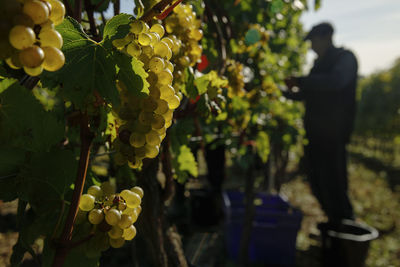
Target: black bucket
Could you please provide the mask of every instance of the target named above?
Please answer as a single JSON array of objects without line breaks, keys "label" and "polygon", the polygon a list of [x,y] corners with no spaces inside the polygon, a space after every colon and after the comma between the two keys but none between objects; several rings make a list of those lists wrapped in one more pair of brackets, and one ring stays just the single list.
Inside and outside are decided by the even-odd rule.
[{"label": "black bucket", "polygon": [[354,220],[343,220],[339,226],[333,227],[328,224],[321,224],[320,227],[322,238],[323,267],[364,267],[368,252],[370,241],[376,239],[378,236],[378,231],[374,228],[365,224],[353,221]]}]

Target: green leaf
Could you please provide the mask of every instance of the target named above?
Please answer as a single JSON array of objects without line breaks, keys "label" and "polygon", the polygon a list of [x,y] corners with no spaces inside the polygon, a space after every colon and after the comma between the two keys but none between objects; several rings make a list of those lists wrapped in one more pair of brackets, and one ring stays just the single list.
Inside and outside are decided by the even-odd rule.
[{"label": "green leaf", "polygon": [[316,11],[320,8],[321,4],[321,0],[315,0],[314,5],[314,10]]},{"label": "green leaf", "polygon": [[209,75],[206,74],[200,77],[195,79],[194,84],[195,84],[199,95],[201,95],[208,91],[208,87],[210,83]]},{"label": "green leaf", "polygon": [[91,0],[90,3],[96,7],[95,11],[96,10],[98,12],[103,12],[107,10],[109,6],[111,1],[109,0]]},{"label": "green leaf", "polygon": [[31,151],[47,151],[54,145],[60,142],[64,137],[64,122],[58,120],[55,113],[45,111],[43,107],[37,99],[25,88],[15,83],[6,90],[0,94],[1,111],[0,116],[0,145],[1,143]]},{"label": "green leaf", "polygon": [[261,35],[259,31],[256,29],[249,29],[246,33],[245,37],[245,41],[246,45],[252,45],[256,43],[261,39]]},{"label": "green leaf", "polygon": [[285,4],[284,3],[282,0],[273,0],[272,4],[271,2],[270,10],[273,14],[280,13],[282,10]]},{"label": "green leaf", "polygon": [[25,157],[25,151],[11,147],[2,147],[0,150],[0,199],[4,201],[9,201],[14,200],[17,196],[17,187],[16,178],[19,172],[19,167],[23,164]]},{"label": "green leaf", "polygon": [[118,51],[117,51],[112,54],[119,69],[118,74],[118,79],[122,81],[126,86],[128,91],[134,95],[139,96],[143,96],[148,95],[149,91],[149,84],[146,79],[148,75],[143,67],[143,63],[135,58],[136,57],[131,57]]},{"label": "green leaf", "polygon": [[72,101],[79,109],[84,109],[84,105],[95,90],[108,102],[114,105],[119,105],[119,95],[115,84],[116,74],[116,64],[111,54],[101,43],[97,43],[89,38],[82,29],[81,25],[71,18],[68,18],[56,28],[64,38],[63,52],[65,53],[66,62],[63,68],[57,72],[53,73],[46,73],[43,75],[45,79],[53,80],[62,85],[61,93],[68,99]]},{"label": "green leaf", "polygon": [[198,172],[197,163],[193,154],[190,149],[190,148],[185,145],[182,145],[179,150],[179,153],[177,157],[177,161],[179,164],[179,170],[182,171],[186,171],[196,178],[198,176]]},{"label": "green leaf", "polygon": [[185,71],[185,83],[183,87],[182,85],[182,90],[184,94],[190,98],[195,99],[198,94],[198,93],[194,85],[194,76],[192,70],[191,72],[189,68],[186,68]]},{"label": "green leaf", "polygon": [[107,40],[111,41],[116,39],[123,38],[129,33],[130,29],[130,28],[129,24],[132,17],[131,15],[127,14],[120,14],[116,16],[115,16],[106,23],[104,30],[103,36],[103,40]]},{"label": "green leaf", "polygon": [[17,82],[17,80],[15,79],[5,79],[1,81],[0,82],[0,93],[2,93],[4,91],[13,84]]},{"label": "green leaf", "polygon": [[270,152],[270,144],[269,137],[267,134],[267,133],[260,131],[257,136],[256,139],[256,144],[257,152],[263,163],[266,163],[268,159]]}]

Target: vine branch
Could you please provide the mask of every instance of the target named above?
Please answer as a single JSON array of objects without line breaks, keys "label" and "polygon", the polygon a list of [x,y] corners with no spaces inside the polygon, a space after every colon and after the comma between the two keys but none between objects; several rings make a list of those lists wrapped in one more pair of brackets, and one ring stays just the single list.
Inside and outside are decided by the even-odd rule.
[{"label": "vine branch", "polygon": [[141,17],[141,20],[148,22],[156,16],[162,13],[163,10],[174,1],[172,0],[161,0],[160,2],[155,5],[147,12]]},{"label": "vine branch", "polygon": [[58,246],[56,250],[56,254],[53,263],[52,267],[62,267],[69,249],[70,249],[69,244],[71,240],[73,228],[78,211],[80,198],[82,193],[85,182],[89,160],[90,150],[91,144],[94,136],[90,131],[89,127],[89,123],[87,114],[81,114],[81,120],[80,131],[81,143],[80,156],[77,175],[71,203],[64,228],[59,240],[57,241]]}]

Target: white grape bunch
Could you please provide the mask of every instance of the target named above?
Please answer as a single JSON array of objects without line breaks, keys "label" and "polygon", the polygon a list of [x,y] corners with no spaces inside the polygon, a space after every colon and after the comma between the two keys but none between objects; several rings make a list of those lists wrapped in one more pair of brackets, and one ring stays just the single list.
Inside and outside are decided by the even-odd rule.
[{"label": "white grape bunch", "polygon": [[126,241],[132,240],[136,235],[136,230],[134,223],[136,222],[141,211],[141,204],[144,193],[142,188],[136,186],[128,190],[129,189],[122,190],[118,195],[116,192],[115,186],[109,182],[103,182],[100,186],[94,185],[88,188],[87,193],[82,195],[80,200],[78,218],[80,223],[86,220],[93,225],[94,235],[105,233],[107,236],[108,245],[102,247],[102,251],[106,250],[110,246],[116,248],[122,247]]},{"label": "white grape bunch", "polygon": [[142,164],[143,158],[155,158],[159,153],[161,143],[166,135],[166,130],[171,126],[173,118],[173,112],[180,104],[180,99],[176,91],[172,86],[173,80],[174,65],[169,61],[172,57],[172,50],[179,46],[178,42],[164,36],[165,32],[164,28],[161,24],[155,23],[150,27],[144,22],[140,20],[133,20],[130,24],[130,32],[124,39],[117,39],[113,41],[113,45],[118,49],[143,62],[146,71],[148,75],[147,80],[150,84],[148,97],[136,97],[130,93],[123,82],[117,80],[117,87],[120,92],[121,104],[115,111],[119,121],[118,136],[113,144],[116,151],[114,158],[115,164],[122,165],[128,163],[131,168],[139,168]]},{"label": "white grape bunch", "polygon": [[166,18],[164,22],[165,28],[170,37],[174,42],[178,42],[179,46],[175,48],[173,61],[175,62],[176,66],[174,73],[174,78],[177,83],[182,83],[183,76],[182,74],[185,68],[194,66],[200,60],[202,53],[202,46],[198,43],[203,37],[203,33],[201,29],[201,21],[197,18],[192,6],[189,4],[182,4],[182,3],[175,7],[172,14]]},{"label": "white grape bunch", "polygon": [[14,69],[19,69],[23,68],[28,75],[37,76],[41,74],[43,70],[52,71],[57,71],[65,64],[65,57],[61,50],[63,43],[62,36],[53,27],[59,24],[63,21],[65,14],[65,9],[64,5],[60,0],[0,0],[1,9],[0,14],[0,60],[5,60],[8,66]]}]

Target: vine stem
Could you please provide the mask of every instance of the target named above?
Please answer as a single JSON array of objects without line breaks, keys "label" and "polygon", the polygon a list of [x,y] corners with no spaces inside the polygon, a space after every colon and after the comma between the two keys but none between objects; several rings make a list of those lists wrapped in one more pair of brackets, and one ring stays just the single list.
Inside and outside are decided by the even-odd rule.
[{"label": "vine stem", "polygon": [[76,180],[75,181],[73,194],[71,203],[64,228],[59,240],[58,239],[55,257],[53,263],[52,267],[62,267],[68,252],[70,248],[69,244],[72,238],[72,232],[79,206],[80,198],[82,194],[85,182],[89,160],[90,150],[93,138],[94,137],[89,128],[89,123],[87,114],[81,114],[81,120],[80,131],[81,143],[80,156]]},{"label": "vine stem", "polygon": [[162,13],[163,10],[174,1],[172,0],[161,0],[160,2],[155,5],[147,12],[140,18],[143,21],[147,22],[154,18],[156,16]]}]

